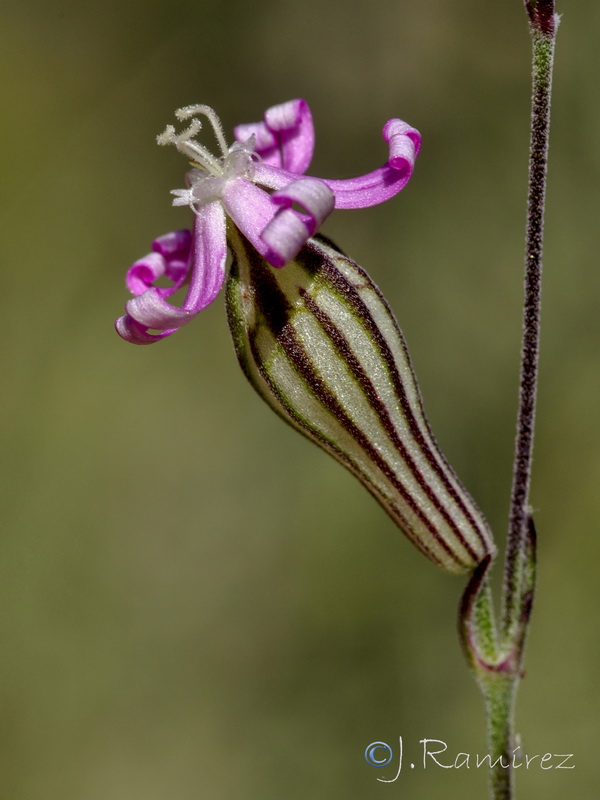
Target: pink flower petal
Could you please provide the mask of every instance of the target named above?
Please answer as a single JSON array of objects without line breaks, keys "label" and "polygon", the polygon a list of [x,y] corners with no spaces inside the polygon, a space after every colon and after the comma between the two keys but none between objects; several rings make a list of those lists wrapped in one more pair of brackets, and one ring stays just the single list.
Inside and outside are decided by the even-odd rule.
[{"label": "pink flower petal", "polygon": [[[287,185],[283,190],[270,195],[247,179],[238,179],[227,187],[223,197],[224,208],[236,225],[257,250],[272,266],[281,267],[292,259],[333,209],[333,194],[320,179],[302,178]],[[291,207],[295,202],[307,210],[305,215]]]},{"label": "pink flower petal", "polygon": [[269,257],[265,256],[271,265],[278,268],[283,267],[295,256],[306,243],[310,236],[306,225],[295,211],[291,209],[282,209],[262,233],[262,239],[268,247]]},{"label": "pink flower petal", "polygon": [[220,202],[213,202],[203,207],[200,213],[196,215],[194,224],[192,245],[190,286],[184,303],[182,307],[186,310],[191,310],[197,313],[212,303],[218,294],[223,284],[225,275],[225,264],[227,256],[226,231],[226,220],[223,208]]},{"label": "pink flower petal", "polygon": [[166,330],[158,334],[151,334],[141,325],[128,315],[124,315],[116,320],[115,324],[115,328],[119,336],[130,343],[141,345],[151,344],[164,338],[174,332],[177,329]]},{"label": "pink flower petal", "polygon": [[334,195],[328,187],[322,180],[308,177],[295,181],[271,195],[271,201],[282,208],[289,209],[295,202],[303,207],[309,216],[307,222],[309,235],[313,234],[329,215],[334,207]]},{"label": "pink flower petal", "polygon": [[[332,211],[334,206],[334,198],[332,192],[322,181],[312,178],[301,178],[271,196],[271,201],[282,208],[262,232],[262,238],[279,258],[270,261],[276,267],[282,266],[291,260]],[[295,203],[303,207],[308,214],[302,214],[291,207]]]},{"label": "pink flower petal", "polygon": [[184,229],[168,233],[155,239],[152,244],[152,251],[159,253],[167,259],[171,258],[187,260],[192,240],[192,234],[188,229]]},{"label": "pink flower petal", "polygon": [[326,184],[331,188],[335,195],[335,208],[361,208],[379,204],[392,197],[405,187],[412,175],[416,158],[421,144],[421,137],[418,131],[399,119],[392,119],[387,122],[383,129],[382,136],[389,144],[389,155],[388,162],[380,168],[363,176],[347,180],[325,180]]},{"label": "pink flower petal", "polygon": [[386,165],[370,173],[353,179],[341,180],[325,180],[325,182],[333,192],[335,196],[335,208],[346,209],[364,208],[380,204],[391,198],[401,191],[407,184],[412,174],[412,168],[407,167],[402,170]]},{"label": "pink flower petal", "polygon": [[151,288],[154,282],[165,275],[175,283],[174,288],[160,289],[163,296],[173,293],[184,281],[187,274],[191,241],[191,233],[188,229],[165,234],[152,242],[152,252],[135,262],[129,269],[126,276],[126,284],[131,293],[137,296]]},{"label": "pink flower petal", "polygon": [[242,233],[251,243],[259,253],[271,263],[273,258],[279,262],[279,257],[271,251],[270,247],[263,241],[261,235],[278,210],[272,201],[270,195],[258,186],[247,179],[240,178],[230,183],[225,190],[222,200],[225,210]]},{"label": "pink flower petal", "polygon": [[158,253],[153,252],[135,262],[128,270],[126,276],[126,284],[131,293],[137,296],[145,292],[152,286],[153,282],[163,276],[166,271],[166,262],[163,256]]},{"label": "pink flower petal", "polygon": [[[388,142],[389,152],[388,162],[377,170],[356,178],[344,180],[319,179],[332,190],[335,196],[335,208],[361,208],[379,204],[391,198],[405,187],[412,175],[417,154],[420,148],[421,140],[420,134],[406,123],[394,118],[383,127],[383,138]],[[255,180],[263,185],[273,189],[280,190],[299,177],[292,172],[273,165],[263,163],[256,165]]]},{"label": "pink flower petal", "polygon": [[405,122],[398,119],[391,119],[385,125],[382,132],[383,137],[389,145],[389,158],[388,163],[393,167],[397,169],[403,169],[402,162],[406,160],[410,161],[412,168],[421,146],[421,137],[420,133]]},{"label": "pink flower petal", "polygon": [[298,175],[303,174],[309,166],[314,149],[314,129],[311,113],[307,103],[300,98],[269,108],[265,113],[264,122],[239,125],[234,128],[234,136],[239,141],[246,141],[253,133],[256,137],[256,150],[265,164],[283,168]]},{"label": "pink flower petal", "polygon": [[[189,286],[186,297],[181,307],[174,306],[164,298],[178,287],[176,286],[168,290],[152,287],[130,300],[126,305],[127,315],[119,319],[116,325],[118,333],[128,341],[139,344],[148,344],[161,339],[183,326],[214,300],[223,283],[225,274],[224,268],[226,257],[225,216],[220,203],[214,202],[203,207],[195,220],[191,249]],[[149,329],[159,330],[159,334],[150,334]]]},{"label": "pink flower petal", "polygon": [[279,190],[296,180],[301,176],[275,165],[270,164],[263,161],[256,164],[254,171],[254,181],[259,184],[267,187],[271,189]]},{"label": "pink flower petal", "polygon": [[255,136],[255,150],[260,156],[263,162],[277,166],[281,166],[281,156],[276,135],[270,131],[264,122],[240,124],[234,128],[234,136],[237,141],[242,143],[247,141],[251,136]]},{"label": "pink flower petal", "polygon": [[161,330],[169,328],[179,328],[195,316],[194,312],[179,308],[167,302],[157,288],[153,287],[142,294],[126,303],[126,311],[133,319],[146,328]]}]

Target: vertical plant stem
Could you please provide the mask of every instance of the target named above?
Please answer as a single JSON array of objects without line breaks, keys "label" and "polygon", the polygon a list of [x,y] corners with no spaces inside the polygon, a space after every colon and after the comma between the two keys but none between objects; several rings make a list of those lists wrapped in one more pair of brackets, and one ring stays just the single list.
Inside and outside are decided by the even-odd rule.
[{"label": "vertical plant stem", "polygon": [[489,777],[490,793],[492,800],[509,800],[513,797],[514,783],[512,764],[512,756],[514,748],[514,735],[513,730],[514,706],[518,677],[502,674],[489,677],[482,688],[484,692],[488,725],[488,742],[490,758],[490,768]]},{"label": "vertical plant stem", "polygon": [[517,760],[522,764],[514,732],[514,705],[521,676],[524,646],[532,605],[535,584],[536,536],[532,520],[528,517],[526,545],[522,556],[523,567],[518,621],[511,630],[511,639],[498,642],[493,604],[489,581],[490,558],[481,563],[473,573],[462,598],[459,616],[459,632],[467,660],[473,671],[484,696],[488,737],[489,771],[489,787],[492,800],[511,800],[514,796],[514,767]]},{"label": "vertical plant stem", "polygon": [[490,795],[493,800],[512,800],[514,796],[513,757],[518,759],[518,748],[514,734],[514,704],[521,675],[524,647],[534,594],[536,554],[536,535],[529,505],[539,354],[543,236],[554,45],[558,19],[554,12],[554,0],[525,0],[525,7],[529,17],[533,51],[532,102],[525,266],[524,307],[518,418],[505,566],[500,629],[496,637],[494,612],[487,572],[490,562],[483,562],[473,574],[463,596],[459,617],[460,634],[467,658],[485,698],[490,762]]},{"label": "vertical plant stem", "polygon": [[519,405],[509,525],[504,577],[504,597],[502,629],[506,639],[518,621],[524,555],[527,540],[528,502],[531,472],[538,372],[543,238],[553,59],[556,28],[556,18],[554,14],[554,0],[540,0],[525,3],[529,14],[533,51],[532,104],[525,270],[524,308]]},{"label": "vertical plant stem", "polygon": [[491,800],[510,800],[513,796],[513,780],[512,755],[515,748],[514,737],[514,704],[520,673],[513,652],[506,653],[499,650],[495,630],[495,618],[491,592],[488,579],[488,564],[483,563],[474,573],[462,599],[459,628],[465,653],[484,697],[485,705],[488,750],[485,759],[489,758],[489,787]]}]

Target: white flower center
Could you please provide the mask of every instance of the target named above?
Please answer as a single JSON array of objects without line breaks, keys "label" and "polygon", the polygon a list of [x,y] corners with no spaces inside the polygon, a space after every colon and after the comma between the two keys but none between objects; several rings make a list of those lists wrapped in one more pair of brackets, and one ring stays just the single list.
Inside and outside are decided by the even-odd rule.
[{"label": "white flower center", "polygon": [[[190,205],[196,213],[208,203],[221,198],[228,183],[239,178],[253,179],[255,162],[259,157],[255,150],[255,137],[251,136],[246,142],[235,142],[231,147],[227,146],[220,120],[212,108],[205,105],[197,105],[178,109],[175,113],[177,119],[181,121],[192,118],[188,127],[180,133],[176,133],[174,126],[168,125],[163,133],[156,138],[159,145],[173,144],[180,152],[190,159],[193,169],[186,174],[187,189],[173,190],[175,197],[172,205]],[[202,124],[195,114],[203,115],[209,119],[222,154],[218,157],[194,139],[202,128]]]}]

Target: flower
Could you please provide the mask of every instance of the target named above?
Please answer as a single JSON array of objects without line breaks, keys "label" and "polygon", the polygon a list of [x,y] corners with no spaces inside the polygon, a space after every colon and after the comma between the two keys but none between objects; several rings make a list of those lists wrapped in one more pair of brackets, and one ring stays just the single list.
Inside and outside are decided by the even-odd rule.
[{"label": "flower", "polygon": [[[390,119],[383,128],[383,137],[388,144],[389,154],[385,165],[370,173],[350,180],[331,180],[305,176],[314,148],[314,132],[310,110],[305,100],[297,99],[267,109],[262,122],[240,125],[234,129],[235,142],[228,147],[218,116],[210,107],[203,105],[185,107],[175,112],[179,121],[192,120],[180,134],[170,124],[157,140],[160,145],[172,144],[190,160],[192,168],[186,175],[187,188],[174,191],[173,205],[189,205],[195,213],[193,231],[178,231],[161,237],[152,243],[152,252],[132,265],[127,273],[126,284],[134,296],[126,305],[126,314],[117,320],[116,329],[121,337],[135,344],[150,344],[171,334],[188,322],[216,298],[224,282],[228,232],[227,216],[268,264],[280,268],[293,259],[334,208],[361,208],[384,202],[404,188],[412,174],[421,139],[418,132],[400,119]],[[204,116],[212,126],[220,151],[217,157],[195,139],[203,126],[197,116]],[[185,284],[188,288],[185,299],[179,307],[168,302],[168,298]],[[155,285],[163,277],[172,284],[168,287]]]},{"label": "flower", "polygon": [[410,540],[434,563],[454,575],[472,569],[495,554],[492,534],[484,517],[444,457],[430,429],[404,337],[388,305],[368,274],[323,237],[311,238],[284,270],[272,269],[241,235],[233,233],[229,241],[234,259],[227,284],[226,299],[229,324],[240,366],[254,389],[281,418],[333,456],[359,479]]},{"label": "flower", "polygon": [[[376,171],[350,180],[330,180],[306,176],[315,144],[311,114],[303,99],[268,108],[262,122],[240,125],[234,129],[235,142],[228,147],[217,115],[207,106],[188,107],[175,112],[180,120],[192,119],[187,129],[178,135],[170,125],[158,139],[159,144],[172,144],[190,159],[192,168],[186,175],[187,188],[174,191],[174,205],[189,205],[195,213],[194,230],[179,230],[154,240],[151,253],[133,264],[127,272],[127,285],[134,296],[116,325],[118,333],[129,342],[146,345],[168,336],[195,316],[216,297],[223,285],[228,248],[233,256],[227,287],[227,315],[239,363],[256,392],[288,423],[322,447],[355,475],[408,537],[432,561],[452,574],[472,569],[496,553],[491,533],[483,516],[440,451],[426,419],[419,390],[402,333],[385,299],[365,272],[327,240],[314,234],[333,208],[359,208],[381,203],[398,193],[410,180],[421,141],[418,132],[397,118],[387,122],[382,131],[389,148],[388,161]],[[196,115],[203,115],[211,123],[220,151],[216,157],[195,139],[202,126]],[[186,285],[187,293],[181,307],[170,304],[169,297]]]}]

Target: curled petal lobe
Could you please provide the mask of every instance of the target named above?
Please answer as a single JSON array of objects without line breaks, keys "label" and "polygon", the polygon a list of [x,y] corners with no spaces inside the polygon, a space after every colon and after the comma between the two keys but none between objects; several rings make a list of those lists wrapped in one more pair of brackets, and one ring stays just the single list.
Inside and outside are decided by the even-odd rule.
[{"label": "curled petal lobe", "polygon": [[142,294],[127,302],[126,309],[129,315],[138,323],[148,329],[155,329],[162,330],[179,328],[194,316],[193,312],[172,305],[166,301],[157,288],[153,287]]},{"label": "curled petal lobe", "polygon": [[126,276],[126,284],[129,291],[137,297],[152,287],[153,282],[163,276],[166,271],[166,262],[162,255],[158,253],[151,253],[135,262],[128,270]]},{"label": "curled petal lobe", "polygon": [[389,156],[387,163],[371,173],[350,180],[329,180],[325,181],[335,194],[335,208],[361,208],[379,204],[391,198],[405,187],[412,175],[416,158],[420,148],[421,140],[420,133],[399,119],[392,119],[387,122],[383,129],[383,138],[388,142]]},{"label": "curled petal lobe", "polygon": [[278,135],[281,151],[281,167],[302,175],[309,166],[314,150],[314,129],[311,112],[306,102],[300,98],[286,103],[271,107],[265,114],[265,120],[267,127]]},{"label": "curled petal lobe", "polygon": [[192,238],[191,233],[188,229],[184,229],[169,233],[155,239],[152,244],[152,250],[160,254],[167,259],[187,260],[189,253]]},{"label": "curled petal lobe", "polygon": [[130,343],[141,345],[145,345],[154,343],[173,333],[175,329],[163,331],[159,334],[150,334],[144,327],[127,314],[115,320],[115,328],[119,336]]},{"label": "curled petal lobe", "polygon": [[234,137],[239,142],[245,142],[253,136],[255,141],[255,150],[264,162],[279,166],[281,160],[278,145],[278,141],[276,135],[268,128],[264,122],[240,124],[234,128]]},{"label": "curled petal lobe", "polygon": [[164,276],[168,278],[176,284],[174,288],[161,289],[161,294],[167,296],[180,287],[185,280],[188,267],[191,239],[191,234],[189,230],[180,230],[161,236],[152,242],[152,252],[135,262],[129,269],[126,276],[126,284],[131,293],[137,296],[150,289],[155,281]]},{"label": "curled petal lobe", "polygon": [[283,267],[299,252],[306,242],[309,236],[306,225],[298,215],[292,209],[283,209],[266,228],[262,234],[262,238],[268,247],[269,256],[268,260],[271,265],[277,267]]},{"label": "curled petal lobe", "polygon": [[292,183],[271,195],[271,201],[285,209],[291,208],[292,204],[296,203],[303,207],[309,216],[307,223],[309,235],[313,234],[324,221],[334,208],[334,199],[333,194],[326,184],[322,180],[311,178],[303,178]]},{"label": "curled petal lobe", "polygon": [[[320,179],[305,178],[294,182],[271,196],[271,201],[282,208],[262,233],[262,238],[279,257],[279,263],[271,262],[273,266],[283,266],[297,255],[308,239],[320,226],[333,209],[334,203],[333,193]],[[295,202],[306,210],[306,214],[295,211],[292,206]]]},{"label": "curled petal lobe", "polygon": [[421,136],[418,131],[399,119],[391,119],[385,125],[382,133],[383,137],[389,146],[389,157],[388,161],[389,165],[396,169],[401,169],[405,168],[405,164],[411,168],[414,167],[414,161],[419,152],[421,144]]},{"label": "curled petal lobe", "polygon": [[[238,228],[257,250],[272,266],[282,267],[296,254],[333,208],[333,195],[320,179],[302,178],[287,185],[285,189],[271,195],[248,180],[240,179],[226,189],[222,199],[226,211]],[[296,202],[306,209],[306,215],[290,207]]]},{"label": "curled petal lobe", "polygon": [[[383,137],[388,144],[389,151],[388,162],[378,169],[359,177],[343,180],[321,179],[333,192],[335,199],[335,208],[363,208],[379,204],[391,198],[406,186],[412,175],[421,140],[420,134],[406,123],[396,118],[387,122],[383,129]],[[255,178],[257,182],[276,190],[282,189],[299,177],[291,172],[267,163],[256,164]]]},{"label": "curled petal lobe", "polygon": [[239,141],[246,141],[253,133],[256,137],[256,150],[265,164],[279,167],[299,175],[304,173],[310,164],[314,149],[314,128],[311,113],[307,103],[300,98],[269,108],[265,113],[263,122],[239,125],[234,128],[234,136]]},{"label": "curled petal lobe", "polygon": [[[181,248],[176,252],[182,256],[189,249],[189,273],[171,287],[165,288],[151,286],[126,303],[126,316],[119,319],[116,324],[117,332],[131,343],[148,344],[160,340],[186,324],[215,299],[224,281],[226,253],[225,216],[220,203],[214,202],[203,208],[196,217],[193,234],[180,237]],[[188,292],[181,307],[174,306],[166,300],[183,282],[186,276],[189,280]],[[143,263],[146,273],[144,277],[149,277],[149,256],[136,264]],[[141,287],[142,281],[136,270],[135,275]],[[156,278],[164,273],[156,269]],[[158,330],[158,334],[150,334],[150,329]]]}]

